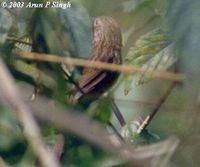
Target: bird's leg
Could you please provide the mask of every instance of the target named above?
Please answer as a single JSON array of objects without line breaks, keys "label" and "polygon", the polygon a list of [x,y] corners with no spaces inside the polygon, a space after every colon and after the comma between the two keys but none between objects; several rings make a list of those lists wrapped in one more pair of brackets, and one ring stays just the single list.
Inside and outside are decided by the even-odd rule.
[{"label": "bird's leg", "polygon": [[125,120],[122,114],[114,101],[113,99],[112,104],[112,110],[114,113],[122,128],[126,123]]}]

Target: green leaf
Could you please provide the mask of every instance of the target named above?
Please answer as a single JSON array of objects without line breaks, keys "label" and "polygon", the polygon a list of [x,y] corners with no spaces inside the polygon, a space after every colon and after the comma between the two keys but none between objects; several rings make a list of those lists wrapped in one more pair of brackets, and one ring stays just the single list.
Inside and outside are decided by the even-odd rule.
[{"label": "green leaf", "polygon": [[17,119],[16,121],[15,116],[11,111],[10,113],[9,109],[4,107],[0,105],[0,142],[0,150],[2,151],[6,151],[8,150],[19,141],[20,138],[22,138],[22,131],[19,125]]},{"label": "green leaf", "polygon": [[132,121],[128,123],[123,127],[122,126],[121,133],[122,137],[127,141],[128,141],[135,144],[147,144],[155,142],[159,140],[160,138],[159,136],[153,133],[146,129],[140,133],[137,132],[138,126],[138,125],[137,121]]},{"label": "green leaf", "polygon": [[1,8],[0,13],[0,24],[1,22],[0,27],[0,44],[5,42],[6,38],[7,38],[8,32],[12,25],[12,18],[8,11],[4,9]]},{"label": "green leaf", "polygon": [[[129,52],[125,58],[125,64],[133,65],[136,66],[141,67],[145,70],[165,70],[172,66],[176,60],[176,57],[173,48],[174,47],[168,34],[160,29],[156,29],[140,37],[136,42],[135,46],[130,48]],[[141,84],[145,83],[151,79],[151,76],[145,76],[145,73],[141,75],[125,75],[124,77],[125,85],[124,92],[126,96],[130,91],[132,87],[132,82],[135,77],[136,81],[136,84]]]},{"label": "green leaf", "polygon": [[88,114],[95,119],[103,123],[107,123],[110,119],[112,111],[111,100],[111,98],[109,97],[101,97],[103,98],[99,99],[91,104],[88,110]]},{"label": "green leaf", "polygon": [[[41,53],[55,54],[61,56],[83,57],[87,58],[90,54],[90,49],[92,41],[92,30],[89,16],[86,10],[81,6],[75,4],[70,8],[65,10],[57,8],[39,9],[33,11],[33,16],[31,20],[30,29],[30,35],[32,39],[33,43],[33,51]],[[54,96],[60,101],[65,104],[66,102],[66,81],[63,76],[60,66],[52,63],[48,63],[48,67],[46,66],[44,67],[51,71],[51,75],[55,78],[57,84],[57,88],[53,92]]]},{"label": "green leaf", "polygon": [[35,10],[33,18],[31,22],[31,34],[33,41],[33,48],[35,51],[48,53],[68,56],[85,57],[89,56],[92,39],[92,33],[90,19],[88,14],[83,7],[73,5],[70,9],[65,10],[57,9],[51,9],[53,8],[42,10]]},{"label": "green leaf", "polygon": [[145,5],[145,3],[146,3],[150,0],[144,0],[136,1],[128,0],[130,1],[123,2],[122,7],[123,5],[123,11],[126,12],[130,12],[135,10],[136,9],[140,6]]},{"label": "green leaf", "polygon": [[78,54],[77,55],[78,57],[87,58],[89,57],[91,49],[93,36],[92,31],[92,26],[91,21],[89,15],[86,10],[82,7],[73,5],[74,6],[67,10],[64,18],[62,19],[66,19],[66,16],[69,21],[69,24],[71,28],[71,31],[73,35]]}]

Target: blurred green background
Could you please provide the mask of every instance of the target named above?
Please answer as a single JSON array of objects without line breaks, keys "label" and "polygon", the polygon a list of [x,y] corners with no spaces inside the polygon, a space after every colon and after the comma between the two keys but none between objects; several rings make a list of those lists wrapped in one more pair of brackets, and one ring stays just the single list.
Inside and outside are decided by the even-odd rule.
[{"label": "blurred green background", "polygon": [[[33,51],[69,56],[77,56],[87,58],[90,50],[92,37],[92,30],[90,17],[100,16],[104,15],[113,17],[120,24],[123,37],[123,56],[124,64],[133,65],[150,69],[161,69],[184,74],[186,78],[184,83],[177,84],[148,127],[148,130],[160,137],[161,142],[171,136],[176,136],[181,142],[166,166],[176,167],[198,167],[200,163],[199,157],[200,121],[199,113],[200,99],[199,87],[200,75],[200,49],[199,45],[200,41],[200,24],[199,20],[200,14],[200,0],[194,0],[100,0],[71,0],[72,8],[63,10],[60,9],[55,11],[40,9],[33,10],[29,9],[10,9],[10,11],[2,8],[0,10],[0,52],[1,56],[7,64],[17,83],[23,87],[26,95],[26,99],[31,96],[31,92],[37,84],[42,87],[40,95],[46,96],[51,100],[61,103],[66,107],[70,107],[66,104],[66,81],[60,72],[59,66],[46,63],[41,65],[36,64],[29,61],[21,61],[28,65],[28,72],[23,71],[21,66],[17,66],[17,59],[13,55],[13,50],[16,50],[16,43],[9,42],[6,37],[10,36],[21,39],[25,37],[30,37],[34,44]],[[152,111],[171,83],[171,81],[150,78],[144,78],[144,83],[137,82],[144,76],[139,75],[127,76],[121,75],[117,84],[109,93],[113,96],[116,103],[124,117],[127,123],[137,119],[141,116],[147,116]],[[15,116],[1,100],[0,111],[0,156],[11,166],[33,166],[36,158],[29,147],[25,138],[21,127]],[[103,160],[111,158],[107,153],[91,145],[87,141],[83,141],[49,123],[39,122],[43,134],[47,143],[55,140],[57,133],[64,133],[67,144],[64,148],[67,150],[61,158],[62,166],[114,166]],[[97,110],[103,112],[110,110],[110,102],[102,98],[91,106],[90,110]],[[44,83],[42,79],[35,78],[35,73],[31,74],[33,71],[30,67],[38,68],[52,82]],[[113,115],[111,121],[120,132],[121,128],[116,119]],[[74,72],[74,78],[78,78],[79,74],[79,69]],[[116,166],[127,166],[126,163],[119,162]],[[158,29],[155,34],[151,32]],[[109,104],[102,105],[105,101]],[[157,62],[156,65],[151,62]],[[127,89],[127,95],[124,94]],[[153,166],[159,166],[159,163]]]}]

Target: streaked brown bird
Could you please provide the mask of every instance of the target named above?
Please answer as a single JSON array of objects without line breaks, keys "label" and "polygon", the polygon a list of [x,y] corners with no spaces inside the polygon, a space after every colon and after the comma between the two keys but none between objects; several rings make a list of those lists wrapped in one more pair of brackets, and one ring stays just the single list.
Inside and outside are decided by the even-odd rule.
[{"label": "streaked brown bird", "polygon": [[[121,34],[120,27],[116,21],[112,18],[107,16],[99,16],[101,17],[96,17],[93,22],[94,36],[92,44],[92,47],[90,60],[116,64],[121,64],[122,62],[121,54],[122,40]],[[78,85],[81,90],[76,90],[70,99],[71,102],[74,103],[81,100],[81,99],[86,97],[91,100],[95,100],[96,99],[112,86],[118,77],[119,75],[118,73],[99,69],[91,68],[84,68],[83,71],[82,77],[78,84]]]}]

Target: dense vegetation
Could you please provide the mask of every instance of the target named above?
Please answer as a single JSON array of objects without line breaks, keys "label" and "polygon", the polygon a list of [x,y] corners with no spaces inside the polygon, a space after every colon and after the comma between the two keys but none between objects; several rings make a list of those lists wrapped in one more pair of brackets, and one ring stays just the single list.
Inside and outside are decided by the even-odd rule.
[{"label": "dense vegetation", "polygon": [[[39,166],[54,167],[58,166],[83,167],[87,166],[104,167],[118,166],[179,167],[198,167],[200,163],[199,157],[200,119],[199,121],[200,89],[200,55],[200,25],[199,21],[200,13],[200,0],[194,0],[94,0],[63,0],[62,3],[70,3],[71,7],[66,9],[56,8],[16,8],[0,8],[0,166],[12,166],[16,167]],[[77,59],[89,59],[93,36],[92,17],[111,16],[120,24],[123,40],[122,56],[123,60],[123,65],[130,68],[126,70],[118,69],[121,75],[115,85],[98,99],[92,102],[87,100],[75,105],[69,102],[72,89],[80,79],[83,66],[90,64],[86,61],[81,64]],[[66,78],[60,64],[70,71],[70,75]],[[47,4],[45,0],[34,0],[33,3],[40,3]],[[29,1],[20,1],[27,5]],[[116,112],[122,116],[115,116]]]}]

